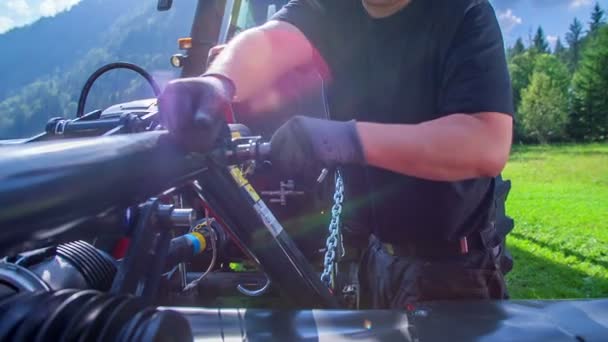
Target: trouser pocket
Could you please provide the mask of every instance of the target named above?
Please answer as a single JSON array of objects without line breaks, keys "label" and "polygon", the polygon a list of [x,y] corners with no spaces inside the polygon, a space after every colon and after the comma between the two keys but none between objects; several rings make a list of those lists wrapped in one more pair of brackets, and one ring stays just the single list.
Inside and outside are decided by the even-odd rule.
[{"label": "trouser pocket", "polygon": [[396,258],[384,252],[380,243],[376,243],[377,241],[372,242],[362,257],[362,261],[360,266],[359,277],[361,289],[361,307],[365,309],[370,309],[387,308],[390,300],[394,295],[392,285],[391,266]]},{"label": "trouser pocket", "polygon": [[448,300],[498,300],[506,298],[506,288],[504,278],[491,252],[476,252],[466,255],[443,260],[432,260],[414,257],[396,257],[386,253],[379,242],[372,240],[368,249],[363,256],[360,270],[361,294],[361,307],[379,309],[391,308],[402,309],[408,304],[425,301]]},{"label": "trouser pocket", "polygon": [[416,283],[418,289],[420,301],[437,300],[479,300],[500,299],[504,299],[504,282],[502,278],[502,274],[497,270],[485,270],[481,269],[475,270],[449,270],[445,269],[436,273],[426,273],[419,276]]},{"label": "trouser pocket", "polygon": [[[391,303],[392,308],[403,307],[410,303],[443,300],[500,300],[506,298],[506,288],[504,278],[500,270],[491,262],[492,258],[488,256],[481,259],[476,268],[471,266],[477,262],[468,260],[464,261],[436,261],[432,262],[420,260],[416,261],[408,260],[398,261],[395,269],[403,269],[405,272],[395,272],[395,275],[400,275],[399,279],[394,279],[397,289]],[[399,266],[404,261],[407,265]]]}]

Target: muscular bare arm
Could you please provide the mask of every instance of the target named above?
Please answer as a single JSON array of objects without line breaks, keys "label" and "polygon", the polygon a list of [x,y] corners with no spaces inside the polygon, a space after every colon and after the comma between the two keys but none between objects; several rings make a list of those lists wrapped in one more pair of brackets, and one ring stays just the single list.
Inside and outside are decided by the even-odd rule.
[{"label": "muscular bare arm", "polygon": [[251,100],[253,96],[263,90],[268,89],[282,76],[293,69],[311,63],[313,54],[313,48],[301,31],[289,23],[281,21],[271,21],[259,27],[248,30],[240,34],[227,44],[213,61],[206,73],[221,74],[232,80],[236,88],[235,102],[242,102]]},{"label": "muscular bare arm", "polygon": [[381,124],[362,122],[356,124],[367,164],[396,172],[425,179],[441,181],[455,181],[479,177],[492,177],[498,175],[506,164],[511,146],[513,121],[511,116],[499,113],[481,113],[473,115],[455,114],[415,125]]}]

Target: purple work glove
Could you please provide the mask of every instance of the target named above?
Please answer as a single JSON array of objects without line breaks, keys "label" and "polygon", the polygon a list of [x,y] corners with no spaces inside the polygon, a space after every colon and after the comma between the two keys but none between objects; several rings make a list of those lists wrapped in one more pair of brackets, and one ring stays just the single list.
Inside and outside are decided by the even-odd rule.
[{"label": "purple work glove", "polygon": [[325,120],[301,116],[296,116],[288,121],[275,132],[271,140],[271,162],[285,173],[297,175],[305,175],[318,174],[322,169],[347,164],[361,164],[365,162],[362,148],[356,128],[355,121],[344,122]]},{"label": "purple work glove", "polygon": [[199,77],[178,79],[170,82],[165,88],[158,100],[159,112],[163,126],[169,130],[171,135],[178,144],[190,151],[206,152],[212,148],[226,123],[226,119],[231,111],[231,101],[235,92],[233,83],[226,78],[211,75]]}]

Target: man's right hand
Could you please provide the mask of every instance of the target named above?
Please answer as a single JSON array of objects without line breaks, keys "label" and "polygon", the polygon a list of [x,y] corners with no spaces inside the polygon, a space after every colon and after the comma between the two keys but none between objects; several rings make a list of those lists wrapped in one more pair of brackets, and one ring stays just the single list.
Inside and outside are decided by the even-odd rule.
[{"label": "man's right hand", "polygon": [[171,135],[178,144],[190,151],[196,151],[203,152],[208,151],[216,140],[222,128],[226,123],[226,119],[231,113],[231,100],[234,95],[234,85],[227,79],[210,75],[200,77],[179,79],[171,81],[166,87],[158,100],[159,111],[162,124],[170,131]]}]

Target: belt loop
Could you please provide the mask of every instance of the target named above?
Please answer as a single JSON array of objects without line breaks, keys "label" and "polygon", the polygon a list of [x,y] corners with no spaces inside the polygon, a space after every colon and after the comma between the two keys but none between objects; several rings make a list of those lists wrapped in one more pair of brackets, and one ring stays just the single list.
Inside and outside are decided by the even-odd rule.
[{"label": "belt loop", "polygon": [[468,242],[467,237],[462,237],[460,240],[460,250],[461,254],[468,254],[469,250],[468,246]]}]

